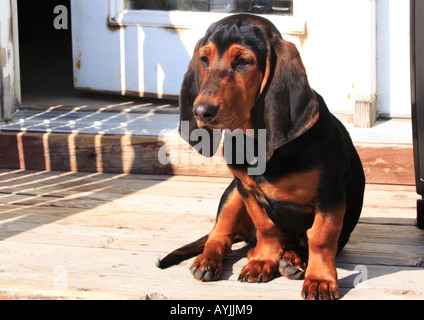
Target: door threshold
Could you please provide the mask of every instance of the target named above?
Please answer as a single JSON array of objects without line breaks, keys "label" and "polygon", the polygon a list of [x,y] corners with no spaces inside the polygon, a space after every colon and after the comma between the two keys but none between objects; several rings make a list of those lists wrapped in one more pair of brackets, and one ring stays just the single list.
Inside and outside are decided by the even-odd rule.
[{"label": "door threshold", "polygon": [[[19,111],[15,113],[7,123],[0,123],[0,131],[10,131],[52,133],[65,133],[144,136],[178,136],[179,111],[177,104],[159,104],[150,102],[135,104],[127,102],[103,107],[82,106],[76,107],[59,106],[43,107],[21,107]],[[338,117],[349,132],[354,143],[412,144],[412,127],[410,119],[379,119],[372,128],[355,128],[353,123],[349,122],[345,116]]]}]

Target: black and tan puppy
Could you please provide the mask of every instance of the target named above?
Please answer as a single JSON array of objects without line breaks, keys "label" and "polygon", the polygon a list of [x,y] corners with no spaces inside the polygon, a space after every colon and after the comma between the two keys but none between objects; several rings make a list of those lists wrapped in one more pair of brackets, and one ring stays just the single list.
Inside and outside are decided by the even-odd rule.
[{"label": "black and tan puppy", "polygon": [[[362,165],[346,129],[329,111],[322,97],[310,88],[305,70],[298,51],[293,44],[284,40],[274,25],[266,19],[253,15],[241,14],[228,17],[210,26],[205,35],[198,43],[183,82],[180,98],[181,123],[189,123],[189,133],[201,127],[211,134],[212,145],[212,129],[241,129],[246,139],[253,139],[256,153],[261,150],[260,144],[265,143],[262,159],[267,163],[262,174],[248,174],[253,161],[229,161],[228,167],[235,178],[222,196],[215,226],[208,235],[171,253],[157,264],[160,268],[165,268],[198,254],[190,269],[196,279],[206,281],[219,279],[222,273],[222,261],[229,252],[234,241],[244,240],[256,245],[248,252],[248,262],[239,275],[240,281],[263,282],[271,280],[277,271],[291,279],[305,278],[301,295],[306,299],[334,299],[340,297],[335,260],[336,255],[345,245],[359,218],[362,207],[365,181]],[[255,133],[262,129],[266,130],[266,139],[259,139]],[[193,145],[197,143],[184,133],[183,137]],[[225,139],[233,139],[229,134]]]}]

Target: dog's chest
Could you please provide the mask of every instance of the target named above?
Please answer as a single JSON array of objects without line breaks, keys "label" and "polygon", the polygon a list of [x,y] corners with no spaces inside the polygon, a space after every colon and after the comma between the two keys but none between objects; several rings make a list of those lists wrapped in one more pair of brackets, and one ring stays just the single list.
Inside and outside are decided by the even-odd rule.
[{"label": "dog's chest", "polygon": [[262,205],[273,222],[282,228],[283,230],[298,233],[303,233],[312,225],[314,218],[316,201],[317,197],[320,173],[316,171],[305,172],[307,173],[294,174],[271,181],[263,181],[254,187],[257,201]]},{"label": "dog's chest", "polygon": [[264,180],[257,184],[256,187],[261,192],[270,200],[286,202],[301,205],[311,205],[315,202],[318,192],[319,183],[321,175],[321,171],[316,169],[310,171],[285,175],[281,177],[270,180]]}]

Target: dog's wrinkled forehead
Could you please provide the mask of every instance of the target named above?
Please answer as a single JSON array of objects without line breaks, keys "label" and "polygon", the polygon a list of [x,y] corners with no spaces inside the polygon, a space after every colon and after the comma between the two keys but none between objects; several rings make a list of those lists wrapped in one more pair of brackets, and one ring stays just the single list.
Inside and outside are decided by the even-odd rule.
[{"label": "dog's wrinkled forehead", "polygon": [[211,25],[207,31],[201,45],[203,46],[211,42],[215,43],[219,56],[221,57],[231,45],[237,43],[253,51],[257,55],[259,67],[262,71],[265,67],[267,52],[267,37],[263,30],[260,26],[240,17],[239,19],[231,19],[223,20]]}]

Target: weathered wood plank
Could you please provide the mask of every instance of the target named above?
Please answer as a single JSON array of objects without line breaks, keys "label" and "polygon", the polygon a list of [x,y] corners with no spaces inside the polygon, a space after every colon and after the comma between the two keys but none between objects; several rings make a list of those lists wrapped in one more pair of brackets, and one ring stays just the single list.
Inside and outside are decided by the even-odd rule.
[{"label": "weathered wood plank", "polygon": [[39,284],[32,287],[16,285],[10,287],[6,286],[0,285],[0,300],[83,300],[127,300],[142,299],[146,297],[132,296],[123,294],[119,295],[119,294],[102,291],[90,290],[92,291],[85,291],[82,287],[74,291],[70,288],[64,289],[53,289],[49,286],[44,288]]},{"label": "weathered wood plank", "polygon": [[67,177],[63,176],[63,178],[58,177],[56,183],[53,179],[43,180],[37,180],[33,178],[26,183],[21,181],[19,184],[11,185],[7,182],[0,182],[0,193],[9,194],[48,197],[68,197],[77,194],[81,194],[85,192],[91,192],[96,194],[99,199],[103,198],[108,199],[115,198],[111,195],[125,195],[142,191],[144,194],[161,195],[165,194],[178,197],[209,198],[215,198],[221,195],[230,182],[229,180],[219,184],[215,182],[201,182],[197,183],[181,181],[169,181],[165,184],[161,184],[158,180],[133,180],[121,179],[112,181],[106,178],[102,180],[98,177],[79,179],[71,179],[67,182]]},{"label": "weathered wood plank", "polygon": [[[155,257],[148,254],[138,255],[121,250],[101,249],[76,249],[75,247],[45,246],[40,251],[38,246],[8,243],[8,253],[20,258],[21,263],[17,263],[11,271],[5,267],[0,275],[0,282],[4,284],[4,279],[35,288],[44,288],[45,294],[56,294],[61,285],[67,285],[62,290],[69,291],[73,294],[79,291],[86,292],[106,292],[112,295],[143,298],[148,294],[156,293],[163,297],[174,299],[212,299],[217,296],[221,299],[299,299],[302,281],[293,281],[279,277],[265,284],[245,284],[237,282],[238,272],[246,262],[246,258],[228,258],[225,262],[233,266],[224,268],[223,280],[211,283],[201,283],[193,279],[187,269],[191,260],[179,266],[165,270],[158,270],[154,265]],[[390,266],[376,266],[368,264],[340,264],[338,270],[342,294],[347,299],[381,299],[393,297],[404,298],[424,298],[420,277],[424,269]],[[357,288],[354,287],[356,278],[361,277],[366,282]],[[61,276],[66,275],[66,283],[61,282]],[[6,287],[0,284],[0,291],[4,291]],[[79,298],[85,298],[83,293]],[[47,256],[49,261],[44,261]],[[0,265],[5,265],[1,260]],[[77,263],[75,257],[79,258]]]},{"label": "weathered wood plank", "polygon": [[[213,227],[214,219],[200,218],[195,214],[180,214],[174,213],[160,215],[167,223],[155,220],[156,213],[150,214],[142,211],[137,218],[130,214],[119,215],[118,219],[110,218],[105,223],[104,214],[98,214],[92,210],[66,217],[61,220],[42,215],[27,215],[20,219],[21,213],[9,214],[6,218],[13,221],[14,224],[6,225],[0,229],[5,238],[15,241],[49,244],[75,245],[92,247],[96,245],[102,247],[118,248],[153,250],[148,247],[155,247],[154,251],[165,253],[208,233]],[[424,241],[424,233],[414,226],[371,224],[360,223],[352,235],[347,248],[344,252],[349,255],[353,251],[358,258],[355,262],[359,263],[359,260],[365,260],[369,262],[368,255],[378,264],[413,266],[424,254],[420,246]],[[170,243],[166,245],[159,243],[162,241]],[[112,212],[107,212],[105,216],[114,214]],[[53,211],[49,208],[44,209],[48,211]]]}]

